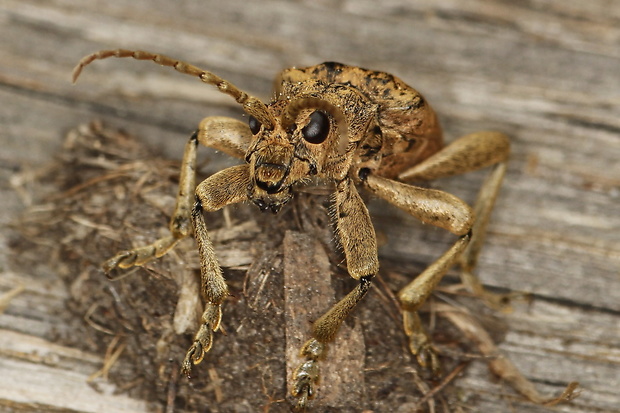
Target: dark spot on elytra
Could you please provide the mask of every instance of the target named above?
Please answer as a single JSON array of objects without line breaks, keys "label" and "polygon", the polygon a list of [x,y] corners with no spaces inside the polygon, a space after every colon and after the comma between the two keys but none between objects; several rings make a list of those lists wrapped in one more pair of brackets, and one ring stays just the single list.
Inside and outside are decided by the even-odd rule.
[{"label": "dark spot on elytra", "polygon": [[415,147],[418,142],[417,139],[413,138],[409,138],[408,140],[408,144],[406,150],[405,148],[405,152],[409,152],[410,151]]},{"label": "dark spot on elytra", "polygon": [[338,75],[343,71],[344,65],[340,63],[331,61],[329,62],[325,62],[321,65],[319,66],[323,66],[327,73],[328,77],[334,77]]},{"label": "dark spot on elytra", "polygon": [[417,99],[414,100],[411,105],[410,105],[412,109],[418,109],[424,106],[426,103],[424,99],[420,94],[419,96],[418,94]]}]

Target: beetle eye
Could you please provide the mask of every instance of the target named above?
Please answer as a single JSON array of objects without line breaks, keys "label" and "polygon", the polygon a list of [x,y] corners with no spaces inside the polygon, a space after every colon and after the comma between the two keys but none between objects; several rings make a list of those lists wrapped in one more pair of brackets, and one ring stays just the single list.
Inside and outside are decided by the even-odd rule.
[{"label": "beetle eye", "polygon": [[261,126],[261,124],[254,116],[250,115],[248,121],[249,127],[252,133],[252,134],[256,135],[260,130]]},{"label": "beetle eye", "polygon": [[314,111],[310,116],[310,120],[306,126],[302,130],[302,135],[305,140],[310,143],[315,144],[319,144],[325,141],[329,133],[330,128],[330,124],[328,116],[324,112],[320,111]]}]

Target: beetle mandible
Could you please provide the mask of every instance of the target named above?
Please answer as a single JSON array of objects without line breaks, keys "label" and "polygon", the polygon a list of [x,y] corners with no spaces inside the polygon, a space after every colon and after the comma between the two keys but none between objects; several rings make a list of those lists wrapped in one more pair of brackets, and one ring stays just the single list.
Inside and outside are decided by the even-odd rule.
[{"label": "beetle mandible", "polygon": [[[184,62],[150,52],[118,49],[100,51],[84,57],[73,70],[74,83],[84,67],[95,60],[112,57],[148,60],[198,78],[234,98],[249,116],[249,125],[227,117],[208,117],[202,120],[185,147],[175,209],[170,221],[170,235],[143,247],[121,252],[103,264],[104,271],[141,265],[166,253],[181,239],[193,234],[197,242],[201,265],[201,293],[205,306],[200,326],[182,364],[182,372],[189,375],[193,365],[200,363],[213,344],[213,332],[218,330],[222,314],[221,306],[229,293],[209,237],[203,213],[216,211],[227,205],[248,200],[264,211],[276,213],[293,197],[295,189],[313,177],[333,183],[337,235],[342,246],[350,276],[360,283],[314,323],[311,337],[300,350],[305,362],[294,371],[292,395],[298,398],[298,407],[304,408],[315,391],[319,378],[319,363],[343,321],[367,293],[379,268],[376,237],[369,213],[358,192],[362,188],[398,207],[425,223],[444,228],[460,237],[455,243],[399,293],[410,349],[421,365],[436,369],[437,360],[417,312],[450,267],[459,264],[465,284],[476,293],[484,294],[481,284],[473,274],[489,218],[505,173],[510,144],[503,133],[487,131],[468,134],[444,147],[441,130],[434,112],[422,95],[398,78],[389,74],[331,62],[305,68],[289,68],[279,74],[271,103],[266,104],[214,74]],[[457,197],[443,191],[416,186],[409,183],[457,175],[485,167],[492,167],[480,190],[473,209]],[[246,162],[213,174],[196,186],[195,178],[197,144],[214,148]]]}]

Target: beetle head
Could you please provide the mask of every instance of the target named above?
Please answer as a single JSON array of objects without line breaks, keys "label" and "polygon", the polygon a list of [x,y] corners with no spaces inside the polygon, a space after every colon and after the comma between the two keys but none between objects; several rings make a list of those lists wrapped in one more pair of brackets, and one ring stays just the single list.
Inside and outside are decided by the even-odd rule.
[{"label": "beetle head", "polygon": [[271,119],[270,123],[261,123],[254,114],[249,116],[249,126],[254,138],[246,154],[246,160],[250,165],[251,184],[248,189],[248,198],[264,211],[269,210],[275,213],[292,198],[292,188],[295,184],[302,183],[315,175],[322,178],[337,178],[347,163],[349,145],[346,122],[340,110],[335,106],[325,100],[312,97],[301,97],[292,101],[278,100],[266,107],[270,116],[262,116],[263,119]]}]

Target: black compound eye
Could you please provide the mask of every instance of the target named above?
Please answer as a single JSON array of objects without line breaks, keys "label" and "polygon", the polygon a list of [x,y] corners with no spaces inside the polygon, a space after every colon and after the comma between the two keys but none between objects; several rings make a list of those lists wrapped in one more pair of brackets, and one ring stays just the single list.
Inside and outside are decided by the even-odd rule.
[{"label": "black compound eye", "polygon": [[252,133],[252,134],[256,135],[260,130],[261,126],[261,124],[254,116],[250,115],[248,121],[249,127]]},{"label": "black compound eye", "polygon": [[302,135],[305,140],[310,143],[315,144],[319,144],[325,141],[329,133],[330,128],[330,124],[328,116],[324,112],[320,111],[314,111],[310,116],[310,120],[308,124],[302,129]]}]

